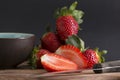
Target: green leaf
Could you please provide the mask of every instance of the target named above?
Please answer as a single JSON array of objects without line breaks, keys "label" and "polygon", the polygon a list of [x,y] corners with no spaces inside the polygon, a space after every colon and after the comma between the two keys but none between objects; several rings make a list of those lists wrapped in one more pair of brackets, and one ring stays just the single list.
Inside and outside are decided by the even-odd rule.
[{"label": "green leaf", "polygon": [[75,18],[79,25],[80,24],[83,22],[82,18],[84,14],[84,12],[80,10],[74,10],[72,13],[73,17]]},{"label": "green leaf", "polygon": [[105,58],[102,56],[101,55],[101,59],[100,63],[101,63],[105,62]]},{"label": "green leaf", "polygon": [[74,3],[73,2],[69,8],[70,11],[76,10],[75,9],[78,3],[76,0]]},{"label": "green leaf", "polygon": [[66,6],[62,8],[61,8],[60,12],[60,16],[64,16],[68,14],[68,10]]},{"label": "green leaf", "polygon": [[72,15],[76,17],[77,15],[78,18],[82,18],[84,14],[84,12],[80,10],[74,10],[72,14],[74,14]]},{"label": "green leaf", "polygon": [[107,50],[103,50],[99,53],[102,55],[107,54]]},{"label": "green leaf", "polygon": [[95,48],[94,50],[95,50],[99,57],[99,63],[101,63],[105,62],[105,57],[104,59],[103,55],[107,54],[107,50],[105,50],[99,51],[99,48]]},{"label": "green leaf", "polygon": [[69,36],[66,40],[66,44],[68,44],[73,45],[77,47],[82,51],[84,51],[85,45],[84,47],[85,44],[83,40],[76,35],[71,35],[73,36]]}]

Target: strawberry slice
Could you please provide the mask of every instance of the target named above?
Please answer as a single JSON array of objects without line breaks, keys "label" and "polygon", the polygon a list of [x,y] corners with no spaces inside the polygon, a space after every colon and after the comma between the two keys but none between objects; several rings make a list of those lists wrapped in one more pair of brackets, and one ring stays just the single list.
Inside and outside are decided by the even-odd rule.
[{"label": "strawberry slice", "polygon": [[47,71],[51,71],[51,72],[55,71],[59,71],[72,70],[77,70],[78,68],[77,64],[72,61],[68,60],[70,59],[65,58],[62,56],[55,54],[46,54],[41,57],[41,62],[43,66]]},{"label": "strawberry slice", "polygon": [[83,69],[87,67],[87,60],[85,56],[84,56],[80,50],[81,49],[79,49],[76,47],[72,45],[64,45],[60,47],[56,50],[56,54],[62,55],[64,57],[76,63],[77,64],[79,69]]}]

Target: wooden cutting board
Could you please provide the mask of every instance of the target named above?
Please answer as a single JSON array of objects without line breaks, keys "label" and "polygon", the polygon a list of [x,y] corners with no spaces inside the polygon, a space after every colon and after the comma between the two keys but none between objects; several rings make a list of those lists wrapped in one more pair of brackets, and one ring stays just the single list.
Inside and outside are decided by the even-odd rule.
[{"label": "wooden cutting board", "polygon": [[88,71],[84,71],[80,73],[76,73],[66,74],[58,75],[52,74],[54,75],[45,77],[45,75],[49,75],[45,70],[41,69],[37,70],[24,69],[21,69],[17,70],[0,70],[0,80],[120,80],[120,72],[116,73],[109,73],[95,74],[91,71],[90,70]]},{"label": "wooden cutting board", "polygon": [[[91,70],[89,70],[83,71],[79,73],[59,74],[60,75],[56,74],[50,74],[46,71],[43,69],[34,70],[30,69],[30,65],[29,67],[26,63],[22,63],[24,64],[19,65],[17,69],[10,69],[4,70],[0,70],[0,80],[120,80],[120,72],[114,73],[108,73],[96,74]],[[45,76],[46,75],[48,76]]]}]

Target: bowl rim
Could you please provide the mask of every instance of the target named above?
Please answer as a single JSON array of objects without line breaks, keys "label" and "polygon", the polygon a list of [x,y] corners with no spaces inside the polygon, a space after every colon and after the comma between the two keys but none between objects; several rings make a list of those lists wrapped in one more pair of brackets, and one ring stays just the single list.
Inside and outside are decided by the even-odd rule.
[{"label": "bowl rim", "polygon": [[35,34],[29,33],[17,32],[0,32],[0,34],[21,34],[30,35],[27,37],[23,37],[11,38],[13,37],[9,38],[0,38],[1,39],[27,39],[33,37],[35,37]]}]

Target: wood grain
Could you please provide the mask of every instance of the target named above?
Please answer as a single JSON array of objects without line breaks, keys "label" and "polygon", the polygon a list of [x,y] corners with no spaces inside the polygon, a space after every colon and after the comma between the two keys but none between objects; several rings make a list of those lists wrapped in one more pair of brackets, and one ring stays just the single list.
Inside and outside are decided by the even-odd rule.
[{"label": "wood grain", "polygon": [[10,69],[6,70],[0,70],[0,80],[120,80],[120,72],[114,73],[109,73],[95,74],[93,71],[89,70],[84,71],[76,73],[72,73],[66,74],[67,73],[63,74],[53,74],[52,72],[52,74],[45,71],[44,69],[40,69],[32,70],[31,67],[26,64],[26,62],[22,64],[20,65],[19,65],[17,69],[13,69],[9,70]]},{"label": "wood grain", "polygon": [[1,70],[0,73],[0,80],[120,80],[120,72],[116,73],[109,73],[99,74],[95,74],[91,71],[87,71],[79,73],[64,74],[60,75],[45,76],[41,76],[46,74],[46,71],[42,69],[38,70],[34,70],[26,69],[24,70]]}]

